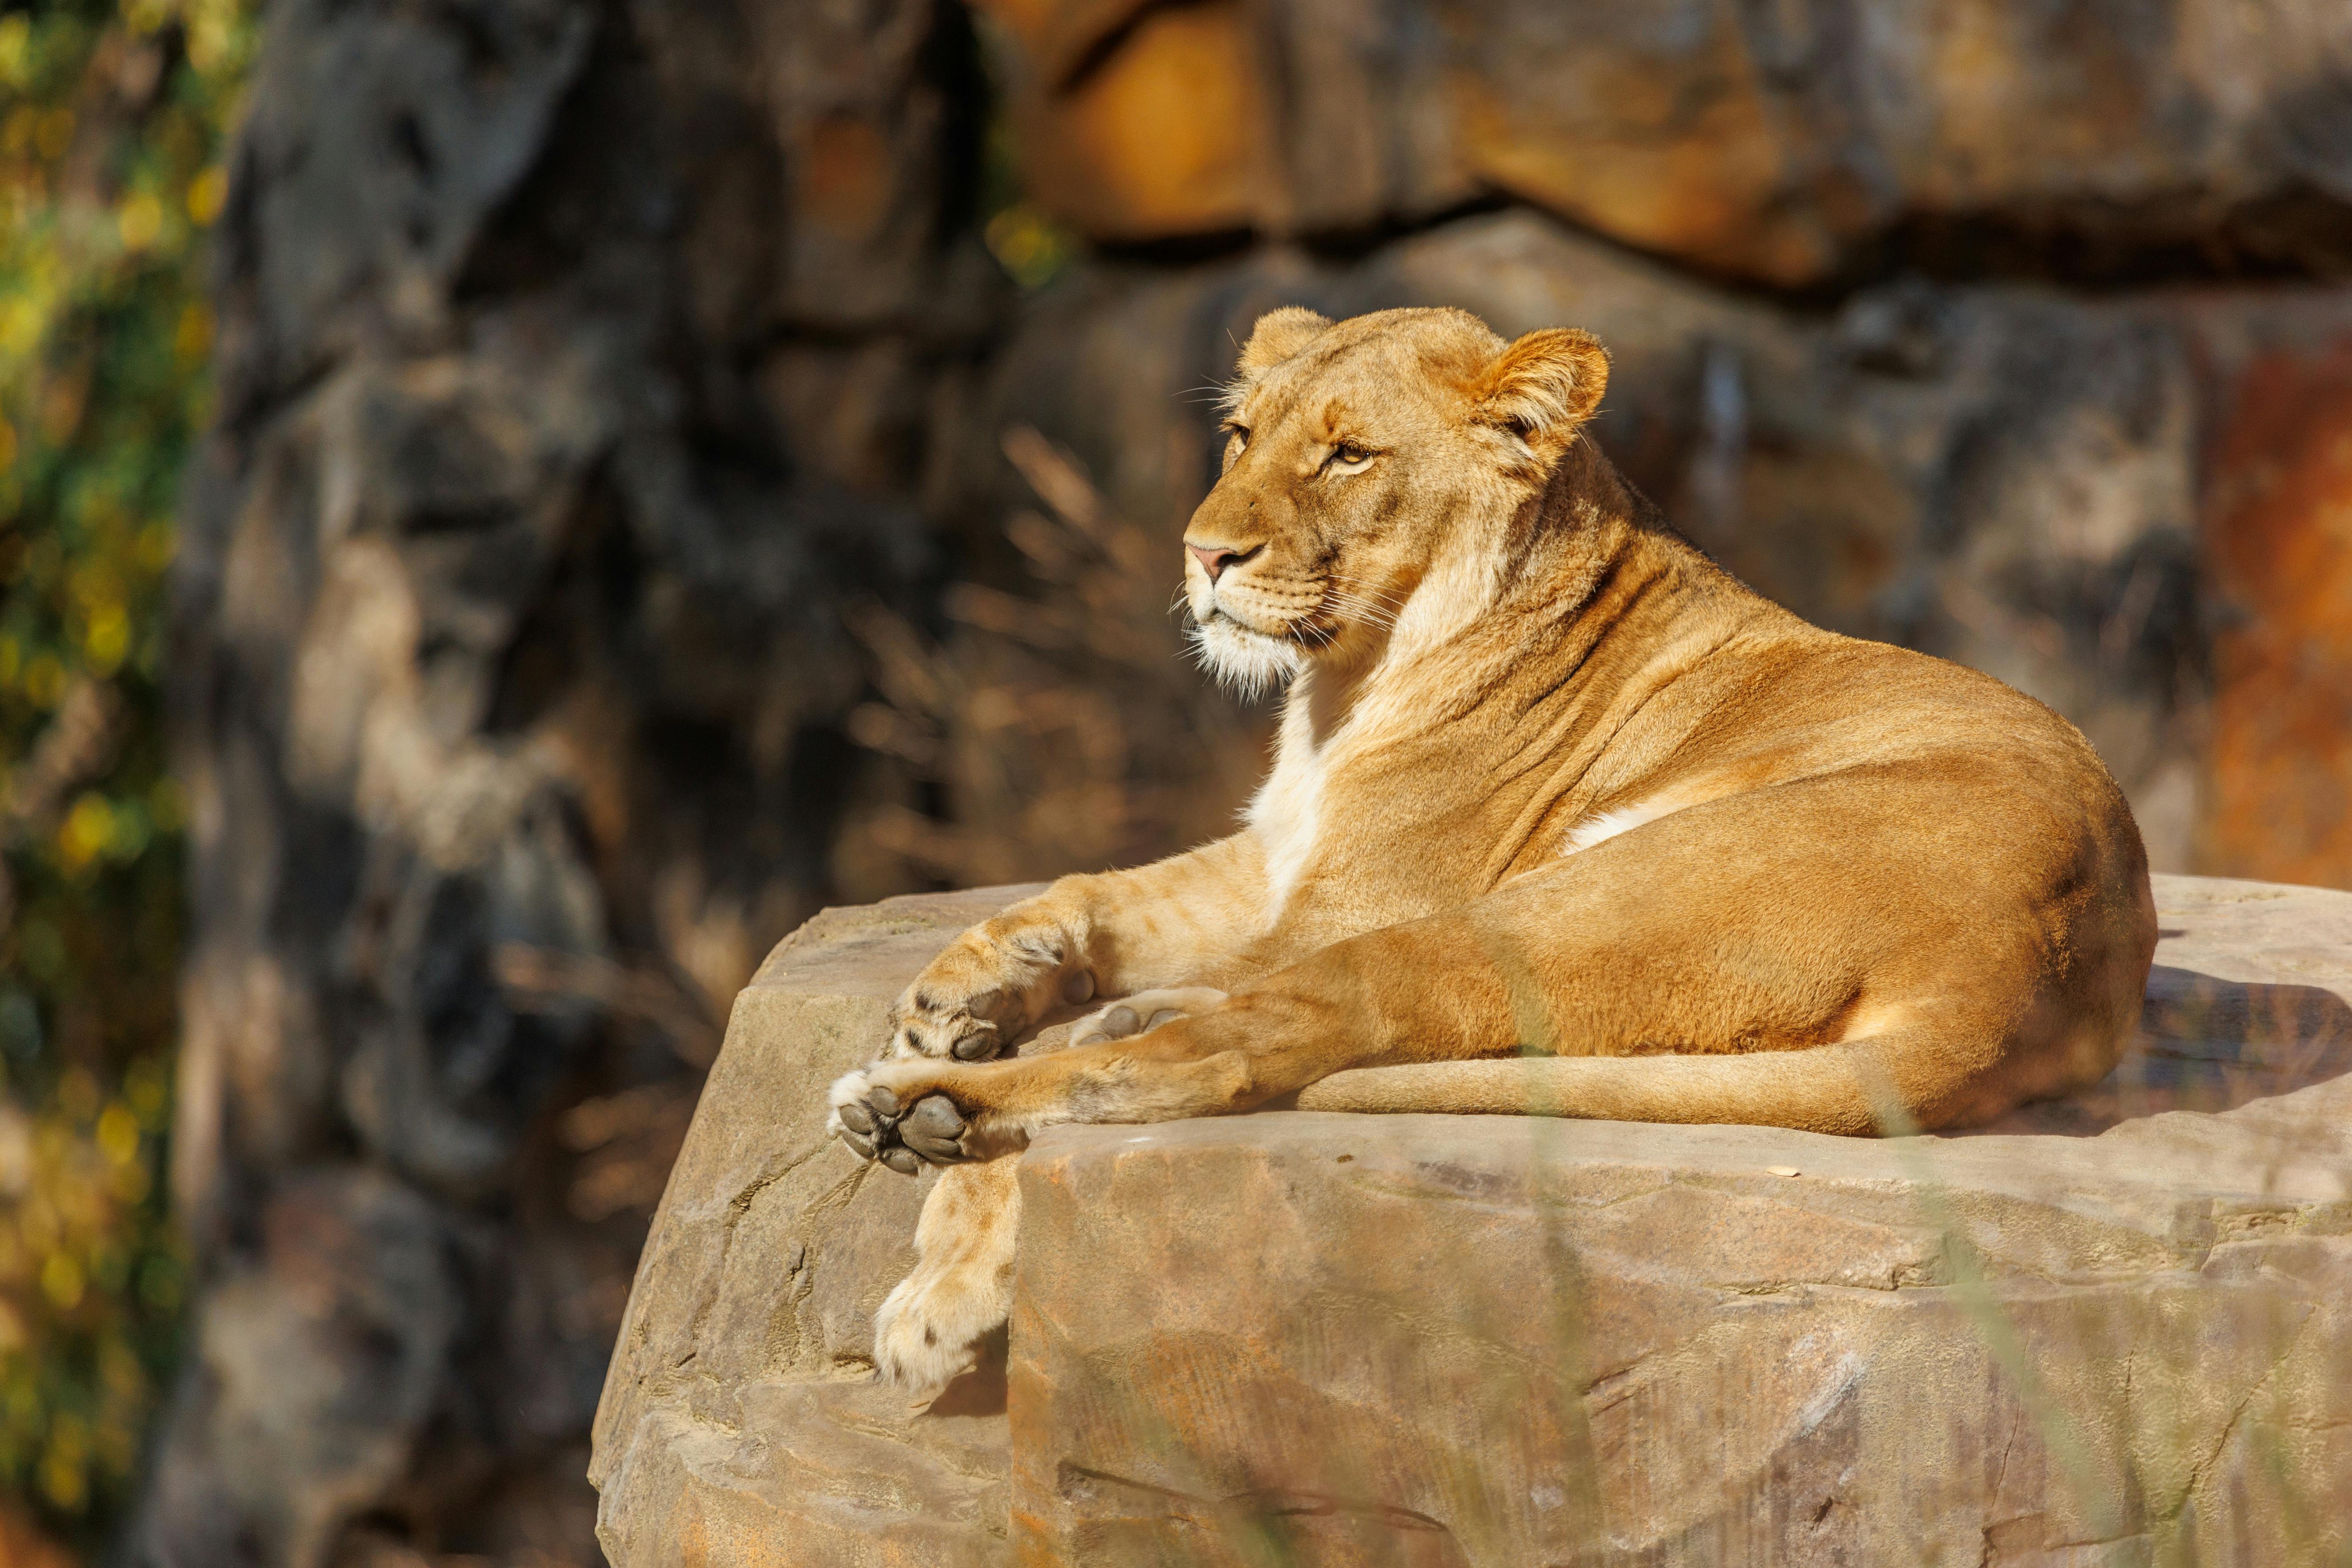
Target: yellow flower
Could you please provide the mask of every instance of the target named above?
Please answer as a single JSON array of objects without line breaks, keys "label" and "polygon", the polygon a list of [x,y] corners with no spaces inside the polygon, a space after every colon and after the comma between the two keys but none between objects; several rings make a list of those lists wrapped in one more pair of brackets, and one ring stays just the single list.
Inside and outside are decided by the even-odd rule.
[{"label": "yellow flower", "polygon": [[0,19],[0,84],[12,89],[21,89],[26,85],[29,77],[27,49],[31,19],[22,12]]},{"label": "yellow flower", "polygon": [[202,301],[191,301],[181,311],[174,332],[173,346],[175,354],[184,364],[194,364],[203,360],[212,344],[214,327],[212,313]]},{"label": "yellow flower", "polygon": [[[149,573],[160,573],[170,564],[175,551],[175,534],[168,519],[156,519],[142,528],[137,538],[135,549],[138,564]],[[210,333],[210,313],[205,312],[202,317],[208,345]],[[184,312],[183,331],[186,325],[186,316]]]},{"label": "yellow flower", "polygon": [[60,1416],[52,1428],[49,1444],[40,1465],[41,1488],[52,1504],[66,1511],[78,1511],[86,1498],[86,1449],[80,1420],[69,1416]]},{"label": "yellow flower", "polygon": [[119,602],[104,602],[89,613],[84,640],[85,650],[93,671],[100,676],[110,675],[121,664],[128,650],[131,632],[129,617]]}]

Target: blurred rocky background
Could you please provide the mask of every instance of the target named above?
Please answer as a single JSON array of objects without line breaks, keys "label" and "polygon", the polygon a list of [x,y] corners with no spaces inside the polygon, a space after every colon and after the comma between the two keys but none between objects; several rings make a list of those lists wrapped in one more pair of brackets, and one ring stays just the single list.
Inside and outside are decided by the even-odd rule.
[{"label": "blurred rocky background", "polygon": [[1180,525],[1214,475],[1211,399],[1258,311],[1459,303],[1507,333],[1567,321],[1598,330],[1616,358],[1597,437],[1684,528],[1748,580],[1819,622],[1976,664],[2074,717],[2127,785],[2158,867],[2352,887],[2352,10],[2299,0],[41,0],[0,10],[0,1559],[187,1565],[594,1563],[584,1434],[639,1246],[732,996],[770,946],[823,904],[1139,860],[1215,832],[1247,792],[1265,721],[1200,686],[1169,612]]}]

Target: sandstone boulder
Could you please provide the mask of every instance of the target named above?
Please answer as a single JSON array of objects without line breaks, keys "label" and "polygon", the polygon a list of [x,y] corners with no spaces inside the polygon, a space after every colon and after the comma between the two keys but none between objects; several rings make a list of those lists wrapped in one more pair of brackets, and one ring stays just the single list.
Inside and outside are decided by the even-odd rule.
[{"label": "sandstone boulder", "polygon": [[2164,876],[2157,886],[2163,935],[2141,1040],[2106,1084],[1969,1134],[1870,1143],[1761,1129],[1284,1113],[1152,1126],[1058,1129],[1024,1157],[1024,1226],[1008,1353],[918,1412],[870,1382],[869,1313],[905,1268],[922,1186],[861,1165],[821,1137],[821,1086],[875,1049],[887,1000],[952,933],[1024,890],[1003,889],[828,912],[780,947],[742,998],[649,1242],[599,1411],[593,1467],[605,1549],[614,1564],[1549,1563],[2321,1562],[2352,1538],[2352,894]]},{"label": "sandstone boulder", "polygon": [[938,1564],[1008,1561],[1008,1441],[1001,1407],[967,1415],[952,1401],[922,1416],[871,1379],[871,1313],[908,1268],[923,1186],[854,1159],[824,1134],[824,1085],[877,1052],[888,1002],[950,937],[1030,889],[998,889],[825,912],[782,944],[740,996],[645,1249],[596,1422],[592,1479],[604,1496],[599,1534],[613,1563]]}]

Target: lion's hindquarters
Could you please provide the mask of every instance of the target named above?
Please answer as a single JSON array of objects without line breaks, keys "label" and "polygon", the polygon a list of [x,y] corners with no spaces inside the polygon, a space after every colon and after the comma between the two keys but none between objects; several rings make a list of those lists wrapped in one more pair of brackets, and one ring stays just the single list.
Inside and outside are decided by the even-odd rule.
[{"label": "lion's hindquarters", "polygon": [[1660,1122],[1747,1123],[1850,1133],[1971,1124],[2096,1077],[2124,1043],[2148,953],[2137,912],[2145,868],[2098,837],[2072,832],[2062,810],[2010,835],[1955,835],[1884,768],[1864,779],[1823,777],[1710,801],[1662,818],[1513,883],[1463,909],[1339,945],[1295,971],[1358,1015],[1358,1036],[1378,1049],[1331,1051],[1302,1109],[1513,1112]]}]

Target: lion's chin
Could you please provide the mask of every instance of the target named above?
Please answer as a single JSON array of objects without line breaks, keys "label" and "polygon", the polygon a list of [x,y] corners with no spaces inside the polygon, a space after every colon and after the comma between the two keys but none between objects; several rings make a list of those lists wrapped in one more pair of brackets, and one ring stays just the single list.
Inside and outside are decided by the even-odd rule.
[{"label": "lion's chin", "polygon": [[1304,657],[1296,644],[1248,629],[1223,614],[1213,614],[1204,622],[1196,622],[1189,635],[1197,658],[1214,678],[1244,699],[1253,699],[1286,685],[1303,668]]}]

